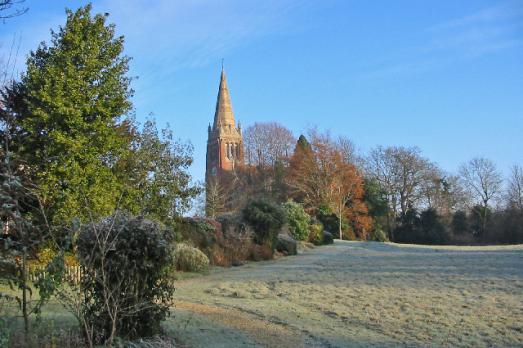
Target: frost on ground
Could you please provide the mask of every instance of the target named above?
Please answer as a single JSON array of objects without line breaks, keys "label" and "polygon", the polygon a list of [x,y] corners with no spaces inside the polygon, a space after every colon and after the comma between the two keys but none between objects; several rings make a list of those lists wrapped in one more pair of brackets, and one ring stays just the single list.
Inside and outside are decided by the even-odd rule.
[{"label": "frost on ground", "polygon": [[192,347],[338,347],[401,346],[506,347],[523,346],[523,246],[479,247],[432,247],[364,242],[338,242],[333,245],[306,251],[302,254],[273,261],[249,264],[240,268],[218,269],[207,276],[179,282],[176,295],[178,301],[174,319],[169,323],[175,335]]}]

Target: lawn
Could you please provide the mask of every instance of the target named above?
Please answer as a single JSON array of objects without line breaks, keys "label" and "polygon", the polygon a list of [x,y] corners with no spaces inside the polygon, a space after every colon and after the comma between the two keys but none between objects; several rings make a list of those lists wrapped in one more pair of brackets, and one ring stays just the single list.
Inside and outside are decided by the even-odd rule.
[{"label": "lawn", "polygon": [[[164,324],[166,334],[189,347],[331,347],[404,346],[509,347],[522,346],[523,338],[523,246],[463,247],[446,246],[436,247],[369,242],[337,242],[333,245],[315,248],[294,256],[227,269],[215,268],[209,274],[197,277],[187,277],[178,281],[173,314]],[[50,331],[74,325],[74,319],[56,303],[52,302],[45,307],[43,330],[48,336]]]}]

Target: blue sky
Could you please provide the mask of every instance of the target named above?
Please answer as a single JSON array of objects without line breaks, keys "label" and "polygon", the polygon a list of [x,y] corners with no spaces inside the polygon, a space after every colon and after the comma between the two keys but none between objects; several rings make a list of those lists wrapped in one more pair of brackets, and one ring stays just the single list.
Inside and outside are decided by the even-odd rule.
[{"label": "blue sky", "polygon": [[[455,172],[460,164],[476,156],[484,156],[493,160],[506,174],[511,164],[523,164],[523,1],[509,1],[376,0],[370,1],[330,0],[315,1],[289,0],[232,0],[228,1],[196,0],[102,0],[93,2],[95,12],[110,12],[110,19],[126,39],[126,54],[132,57],[130,74],[139,77],[133,82],[136,117],[142,122],[152,113],[160,125],[169,124],[177,136],[194,144],[195,163],[191,169],[194,178],[200,180],[204,178],[207,123],[212,122],[222,57],[224,59],[235,115],[244,128],[255,122],[278,121],[298,135],[313,126],[350,137],[363,153],[377,145],[419,146],[424,155],[448,171]],[[14,36],[21,41],[17,69],[22,72],[25,56],[43,40],[49,41],[51,28],[57,29],[65,20],[64,7],[75,9],[86,1],[47,1],[27,0],[28,13],[0,24],[0,58],[7,59]]]}]

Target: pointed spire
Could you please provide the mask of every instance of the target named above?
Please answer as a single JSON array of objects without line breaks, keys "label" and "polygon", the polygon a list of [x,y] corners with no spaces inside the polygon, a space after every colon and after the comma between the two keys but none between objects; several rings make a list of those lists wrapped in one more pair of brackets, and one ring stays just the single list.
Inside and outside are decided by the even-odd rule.
[{"label": "pointed spire", "polygon": [[229,91],[227,85],[225,73],[223,67],[223,61],[220,81],[219,90],[217,98],[216,108],[213,127],[215,129],[216,127],[228,125],[232,126],[234,129],[235,123]]}]

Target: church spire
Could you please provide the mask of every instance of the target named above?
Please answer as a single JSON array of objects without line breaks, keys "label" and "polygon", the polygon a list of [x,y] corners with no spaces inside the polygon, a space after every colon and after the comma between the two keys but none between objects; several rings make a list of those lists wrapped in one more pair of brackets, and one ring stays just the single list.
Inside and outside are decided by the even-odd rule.
[{"label": "church spire", "polygon": [[215,129],[220,126],[224,126],[229,125],[234,128],[235,124],[231,101],[226,79],[225,73],[223,67],[223,61],[220,81],[219,90],[217,98],[216,108],[213,127]]}]

